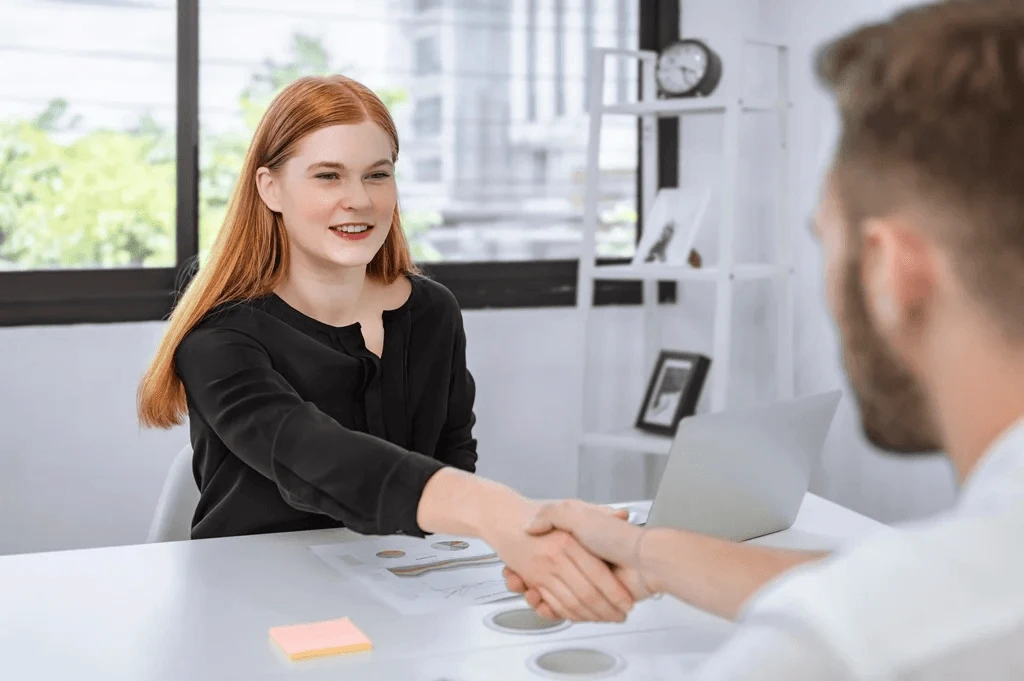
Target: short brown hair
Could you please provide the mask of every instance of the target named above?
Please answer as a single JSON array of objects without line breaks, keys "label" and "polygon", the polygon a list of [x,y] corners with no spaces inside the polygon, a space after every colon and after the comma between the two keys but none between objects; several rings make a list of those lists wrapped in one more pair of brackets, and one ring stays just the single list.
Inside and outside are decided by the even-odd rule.
[{"label": "short brown hair", "polygon": [[833,165],[833,178],[852,233],[864,219],[906,209],[921,211],[938,240],[951,250],[957,273],[964,285],[1013,335],[1024,335],[1024,0],[955,0],[919,6],[896,15],[888,21],[863,26],[826,44],[816,56],[817,77],[834,92],[843,127]]}]

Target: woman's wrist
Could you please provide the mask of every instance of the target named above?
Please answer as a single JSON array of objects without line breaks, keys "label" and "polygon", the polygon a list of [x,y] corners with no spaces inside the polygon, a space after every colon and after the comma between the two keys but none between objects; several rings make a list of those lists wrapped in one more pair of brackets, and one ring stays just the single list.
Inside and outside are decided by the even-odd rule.
[{"label": "woman's wrist", "polygon": [[522,535],[527,524],[539,510],[539,506],[509,488],[496,484],[494,489],[483,490],[477,506],[472,514],[475,518],[474,527],[476,535],[497,550],[496,544],[500,544],[503,538],[511,534]]},{"label": "woman's wrist", "polygon": [[462,535],[478,537],[488,542],[512,531],[521,532],[536,510],[534,504],[506,486],[447,466],[433,475],[424,489],[417,514],[420,526],[425,532]]}]

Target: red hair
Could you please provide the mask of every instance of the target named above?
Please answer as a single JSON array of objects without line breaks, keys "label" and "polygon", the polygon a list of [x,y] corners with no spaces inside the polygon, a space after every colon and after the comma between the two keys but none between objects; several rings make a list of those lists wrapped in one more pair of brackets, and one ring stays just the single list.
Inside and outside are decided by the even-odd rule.
[{"label": "red hair", "polygon": [[[247,153],[225,219],[206,260],[178,302],[154,358],[138,388],[137,407],[139,421],[143,426],[168,428],[181,423],[188,412],[184,388],[174,368],[174,355],[182,339],[214,308],[226,302],[267,296],[276,288],[287,271],[289,259],[288,242],[281,216],[268,208],[258,194],[255,177],[260,166],[276,171],[291,157],[300,139],[326,126],[373,121],[387,133],[392,143],[392,160],[397,160],[399,145],[395,124],[386,106],[369,88],[347,77],[334,75],[323,77],[304,77],[290,84],[275,98],[262,118]],[[390,284],[403,275],[416,272],[396,205],[391,228],[383,245],[367,267],[367,277]]]}]

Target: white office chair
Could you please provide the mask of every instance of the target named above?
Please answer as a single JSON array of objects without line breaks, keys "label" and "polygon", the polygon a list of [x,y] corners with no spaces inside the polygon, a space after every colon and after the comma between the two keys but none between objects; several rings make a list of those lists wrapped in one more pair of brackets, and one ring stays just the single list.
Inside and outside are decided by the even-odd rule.
[{"label": "white office chair", "polygon": [[200,496],[195,481],[192,470],[192,458],[193,454],[191,446],[187,444],[174,458],[159,498],[146,542],[150,543],[189,540],[191,536],[191,523]]}]

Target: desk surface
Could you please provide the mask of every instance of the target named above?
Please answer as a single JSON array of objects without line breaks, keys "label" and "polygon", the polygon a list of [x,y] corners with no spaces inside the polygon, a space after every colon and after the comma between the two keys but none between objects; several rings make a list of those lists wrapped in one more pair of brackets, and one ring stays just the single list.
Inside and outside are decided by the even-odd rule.
[{"label": "desk surface", "polygon": [[[722,643],[734,625],[668,598],[640,603],[624,624],[577,624],[550,634],[527,636],[497,632],[482,623],[492,611],[523,606],[520,600],[420,616],[404,616],[365,593],[358,583],[335,572],[307,549],[310,545],[351,540],[359,536],[345,530],[317,531],[19,555],[0,557],[0,667],[3,678],[201,681],[208,679],[400,679],[404,680],[542,679],[528,669],[528,659],[539,651],[590,644],[621,656],[627,667],[611,679],[659,678],[661,669],[679,671]],[[349,615],[374,643],[373,652],[300,662],[289,661],[270,644],[267,631],[273,626],[330,619]],[[827,549],[877,530],[882,525],[808,493],[793,529],[755,541],[788,548]]]}]

